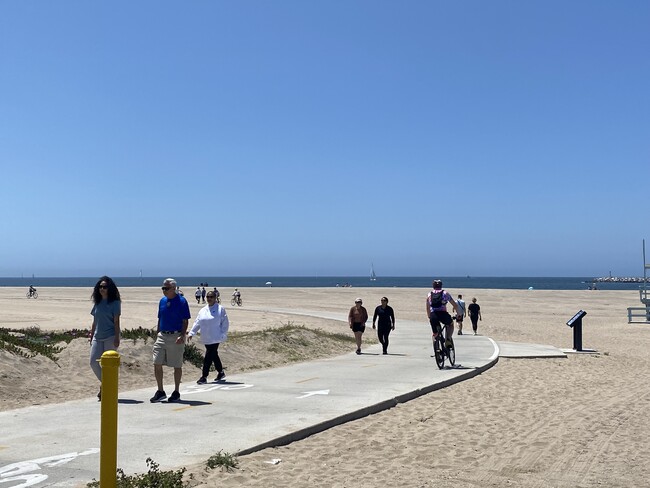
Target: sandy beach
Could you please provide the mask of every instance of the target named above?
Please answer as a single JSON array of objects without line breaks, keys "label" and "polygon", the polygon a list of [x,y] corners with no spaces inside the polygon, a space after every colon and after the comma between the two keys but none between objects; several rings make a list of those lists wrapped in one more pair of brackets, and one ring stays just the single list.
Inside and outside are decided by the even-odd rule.
[{"label": "sandy beach", "polygon": [[[345,424],[284,447],[269,449],[239,458],[239,468],[231,472],[206,472],[203,465],[187,466],[195,478],[193,486],[371,487],[382,485],[417,487],[557,487],[648,486],[650,471],[649,423],[645,415],[650,405],[650,325],[627,324],[626,307],[639,306],[638,291],[450,290],[455,297],[460,292],[468,304],[475,295],[483,313],[478,332],[499,341],[547,344],[562,348],[572,347],[572,330],[564,324],[580,308],[588,312],[584,320],[583,347],[595,349],[601,354],[570,355],[565,359],[501,359],[493,368],[475,378],[419,398],[376,415]],[[425,289],[337,288],[328,289],[242,288],[243,308],[227,307],[232,331],[256,331],[289,323],[349,334],[348,324],[290,313],[302,310],[322,310],[346,313],[358,295],[370,312],[386,294],[397,315],[397,329],[391,336],[391,350],[399,350],[399,319],[419,320],[423,322],[422,341],[431,339],[424,308]],[[25,359],[0,350],[0,410],[95,396],[97,383],[88,365],[88,340],[77,339],[60,354],[59,366],[44,358]],[[37,326],[46,331],[90,327],[90,288],[40,288],[38,300],[26,300],[23,288],[0,288],[0,326],[15,328]],[[120,390],[154,386],[150,344],[123,343]],[[123,288],[123,328],[154,327],[159,288]],[[254,361],[277,366],[278,360],[262,348],[246,359],[244,351],[232,351],[228,357],[223,347],[229,376],[236,376],[239,363]],[[200,306],[193,300],[191,288],[184,288],[194,317]],[[196,369],[186,366],[184,381],[195,381]],[[232,289],[222,289],[222,297],[229,300]],[[281,459],[280,464],[268,464],[270,459]],[[375,340],[372,332],[364,334],[368,340]],[[348,352],[344,349],[328,351],[333,354]],[[463,330],[472,330],[468,320]],[[445,423],[438,420],[442,411]]]}]

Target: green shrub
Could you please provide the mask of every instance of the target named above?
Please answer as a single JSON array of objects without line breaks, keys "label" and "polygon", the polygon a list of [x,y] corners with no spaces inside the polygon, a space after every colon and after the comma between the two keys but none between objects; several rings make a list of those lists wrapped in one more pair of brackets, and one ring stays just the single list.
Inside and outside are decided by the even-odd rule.
[{"label": "green shrub", "polygon": [[[139,474],[128,476],[121,469],[117,468],[116,488],[185,488],[189,486],[189,482],[183,482],[183,476],[186,470],[185,468],[175,471],[159,471],[159,464],[155,463],[151,458],[147,458],[146,462],[148,467],[148,472],[145,474]],[[94,480],[86,486],[90,488],[100,488],[99,481]]]},{"label": "green shrub", "polygon": [[222,470],[231,471],[238,467],[238,461],[236,455],[219,451],[218,453],[212,456],[208,459],[206,464],[209,469],[213,469],[220,466]]},{"label": "green shrub", "polygon": [[184,351],[184,361],[190,363],[200,370],[203,367],[204,355],[194,344],[186,344]]}]

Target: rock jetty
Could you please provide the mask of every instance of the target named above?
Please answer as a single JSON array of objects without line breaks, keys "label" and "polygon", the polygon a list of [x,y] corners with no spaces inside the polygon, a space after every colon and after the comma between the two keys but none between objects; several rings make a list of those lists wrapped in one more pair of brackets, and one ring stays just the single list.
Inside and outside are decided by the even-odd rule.
[{"label": "rock jetty", "polygon": [[610,276],[604,277],[594,278],[593,282],[605,282],[626,283],[643,283],[645,279],[645,281],[650,283],[650,278],[638,277],[620,277]]}]

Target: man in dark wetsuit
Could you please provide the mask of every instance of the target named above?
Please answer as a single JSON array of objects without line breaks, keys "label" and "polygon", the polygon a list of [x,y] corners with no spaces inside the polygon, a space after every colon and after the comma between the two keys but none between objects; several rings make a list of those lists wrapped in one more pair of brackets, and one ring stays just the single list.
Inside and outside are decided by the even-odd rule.
[{"label": "man in dark wetsuit", "polygon": [[382,344],[383,354],[386,355],[389,342],[389,335],[391,331],[395,329],[395,318],[393,309],[388,304],[388,297],[381,297],[381,305],[377,306],[374,312],[372,328],[375,329],[375,322],[378,321],[378,330],[377,328],[379,342]]},{"label": "man in dark wetsuit", "polygon": [[447,311],[446,303],[451,303],[455,313],[458,314],[458,307],[452,296],[442,288],[442,280],[434,280],[432,284],[434,289],[428,294],[426,301],[426,308],[434,339],[441,328],[441,324],[445,325],[447,334],[446,347],[450,347],[452,343],[449,339],[452,337],[454,329],[452,316]]}]

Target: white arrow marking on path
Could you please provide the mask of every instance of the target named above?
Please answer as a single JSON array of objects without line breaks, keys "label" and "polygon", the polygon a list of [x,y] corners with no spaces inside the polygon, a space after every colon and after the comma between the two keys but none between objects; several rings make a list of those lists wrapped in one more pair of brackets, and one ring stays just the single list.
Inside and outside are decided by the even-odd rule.
[{"label": "white arrow marking on path", "polygon": [[47,479],[49,475],[43,474],[25,474],[33,471],[37,471],[41,470],[41,465],[48,467],[55,467],[69,462],[75,459],[79,456],[82,456],[99,453],[99,448],[91,448],[81,452],[74,452],[15,463],[4,466],[0,466],[0,484],[12,482],[23,481],[23,483],[11,485],[15,488],[23,488],[35,485]]},{"label": "white arrow marking on path", "polygon": [[181,392],[182,395],[186,395],[198,393],[203,393],[216,390],[232,391],[250,388],[255,385],[249,384],[218,384],[216,385],[207,387],[200,385],[191,385],[185,390]]},{"label": "white arrow marking on path", "polygon": [[321,391],[316,391],[304,392],[303,396],[298,397],[296,398],[300,399],[316,395],[327,395],[329,394],[329,390],[319,390]]}]

